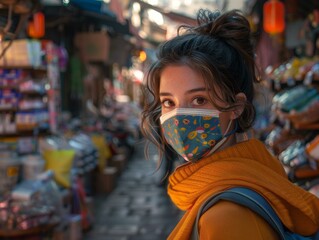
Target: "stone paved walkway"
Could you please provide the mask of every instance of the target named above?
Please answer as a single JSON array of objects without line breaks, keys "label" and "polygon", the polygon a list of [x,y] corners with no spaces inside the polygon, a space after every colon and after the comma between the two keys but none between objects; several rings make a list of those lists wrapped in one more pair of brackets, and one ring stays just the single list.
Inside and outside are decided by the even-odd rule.
[{"label": "stone paved walkway", "polygon": [[152,154],[154,159],[152,160],[146,160],[144,154],[144,142],[136,144],[136,150],[134,154],[128,162],[126,168],[118,178],[116,187],[111,193],[106,196],[98,196],[94,198],[94,226],[89,232],[85,234],[84,240],[164,240],[175,226],[182,214],[171,202],[167,195],[165,187],[158,187],[160,173],[154,173],[156,166],[156,153]]}]

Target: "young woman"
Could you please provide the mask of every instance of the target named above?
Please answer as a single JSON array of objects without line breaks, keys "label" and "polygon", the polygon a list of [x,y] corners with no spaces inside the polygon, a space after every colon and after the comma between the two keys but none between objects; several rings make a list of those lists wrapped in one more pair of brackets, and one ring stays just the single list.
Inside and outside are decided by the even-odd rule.
[{"label": "young woman", "polygon": [[[201,9],[198,14],[198,26],[182,28],[179,35],[161,45],[158,51],[158,61],[152,65],[147,75],[147,90],[152,99],[145,107],[142,117],[142,128],[145,135],[161,149],[168,144],[181,156],[185,159],[186,163],[181,165],[169,177],[168,193],[175,205],[186,212],[170,235],[168,239],[191,239],[192,228],[199,209],[205,200],[214,194],[236,186],[243,186],[254,190],[263,196],[271,205],[285,226],[292,231],[307,236],[317,231],[319,227],[319,201],[317,197],[291,183],[288,179],[279,161],[267,151],[263,143],[256,139],[248,139],[242,136],[251,128],[255,115],[252,103],[254,95],[254,85],[257,81],[255,71],[254,53],[250,38],[251,33],[248,21],[236,10],[222,14]],[[269,240],[280,239],[277,234],[264,219],[249,209],[232,202],[220,201],[203,214],[199,221],[199,239],[228,240]]]}]

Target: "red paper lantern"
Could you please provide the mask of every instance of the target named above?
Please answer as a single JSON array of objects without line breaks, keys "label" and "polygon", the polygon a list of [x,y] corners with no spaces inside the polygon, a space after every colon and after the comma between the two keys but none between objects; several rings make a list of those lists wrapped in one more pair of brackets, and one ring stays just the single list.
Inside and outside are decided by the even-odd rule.
[{"label": "red paper lantern", "polygon": [[284,4],[281,2],[277,0],[269,0],[264,4],[263,9],[263,23],[264,31],[271,34],[274,34],[283,32],[285,28],[285,15]]},{"label": "red paper lantern", "polygon": [[45,34],[45,18],[43,13],[42,12],[38,12],[33,15],[33,21],[29,23],[28,28],[28,33],[30,37],[36,38],[40,38],[44,36]]}]

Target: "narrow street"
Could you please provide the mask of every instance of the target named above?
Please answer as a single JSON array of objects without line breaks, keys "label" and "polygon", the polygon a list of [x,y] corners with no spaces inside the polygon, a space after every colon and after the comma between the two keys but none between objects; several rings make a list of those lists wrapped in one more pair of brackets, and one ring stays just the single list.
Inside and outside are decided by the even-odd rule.
[{"label": "narrow street", "polygon": [[155,172],[157,155],[155,151],[150,160],[146,160],[144,153],[144,142],[136,143],[136,150],[133,156],[129,160],[125,169],[118,178],[115,189],[109,194],[105,196],[98,196],[94,198],[94,226],[90,231],[86,233],[84,239],[89,240],[164,240],[175,226],[182,214],[171,202],[167,195],[165,187],[159,186],[161,171]]}]

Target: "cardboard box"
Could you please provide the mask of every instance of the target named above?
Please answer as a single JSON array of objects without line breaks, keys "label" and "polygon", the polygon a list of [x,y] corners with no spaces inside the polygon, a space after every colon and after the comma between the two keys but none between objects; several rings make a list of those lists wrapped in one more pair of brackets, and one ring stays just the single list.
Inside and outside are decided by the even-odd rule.
[{"label": "cardboard box", "polygon": [[[14,40],[10,46],[6,51],[4,56],[0,59],[0,66],[17,67],[39,67],[41,64],[41,54],[42,56],[41,47],[41,42],[37,40],[23,39],[17,39],[19,40]],[[0,52],[2,52],[6,47],[9,43],[9,41],[5,41],[0,43]]]},{"label": "cardboard box", "polygon": [[95,190],[97,193],[101,193],[103,194],[112,192],[116,185],[117,172],[117,168],[115,167],[107,167],[101,172],[97,172],[96,175],[95,186]]},{"label": "cardboard box", "polygon": [[112,157],[110,160],[110,165],[114,167],[116,167],[117,171],[118,171],[118,175],[122,173],[122,172],[126,166],[127,160],[127,156],[124,154],[117,154],[113,156]]},{"label": "cardboard box", "polygon": [[76,34],[74,41],[75,46],[79,49],[81,57],[84,61],[98,61],[107,62],[109,58],[110,39],[106,32],[83,32],[85,33],[80,33]]}]

